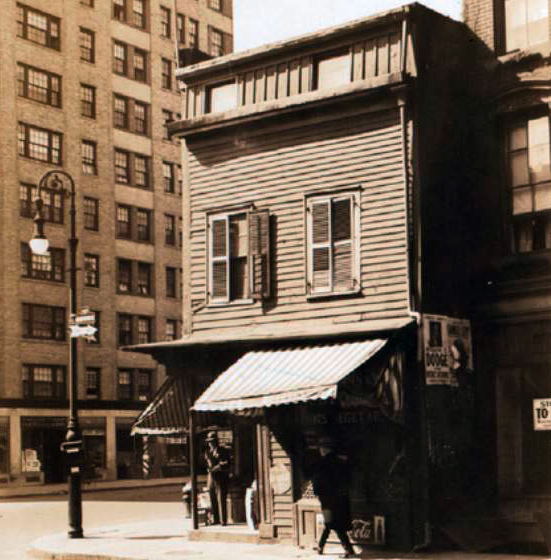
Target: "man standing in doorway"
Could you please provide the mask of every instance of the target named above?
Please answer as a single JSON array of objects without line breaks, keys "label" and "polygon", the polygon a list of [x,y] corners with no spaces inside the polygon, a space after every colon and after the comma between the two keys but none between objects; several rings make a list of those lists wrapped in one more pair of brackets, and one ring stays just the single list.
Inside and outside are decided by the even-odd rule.
[{"label": "man standing in doorway", "polygon": [[226,502],[229,476],[230,462],[230,456],[229,451],[223,446],[219,446],[217,433],[213,431],[208,433],[206,440],[207,444],[207,448],[205,452],[205,459],[207,464],[208,476],[208,486],[212,509],[213,523],[225,526],[227,523],[227,511]]}]

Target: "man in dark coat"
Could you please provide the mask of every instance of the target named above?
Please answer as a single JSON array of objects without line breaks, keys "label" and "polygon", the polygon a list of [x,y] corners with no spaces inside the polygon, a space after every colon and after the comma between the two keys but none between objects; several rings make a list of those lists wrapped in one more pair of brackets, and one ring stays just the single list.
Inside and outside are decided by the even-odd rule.
[{"label": "man in dark coat", "polygon": [[216,432],[209,432],[206,439],[207,444],[207,448],[205,452],[205,459],[207,464],[208,476],[207,484],[209,491],[213,520],[214,525],[220,523],[223,525],[227,525],[227,510],[226,503],[230,465],[230,456],[229,452],[224,446],[220,446]]},{"label": "man in dark coat", "polygon": [[334,448],[334,441],[329,437],[324,437],[320,440],[319,449],[321,457],[318,463],[313,480],[314,491],[320,500],[324,521],[324,528],[317,547],[318,554],[323,554],[323,550],[331,530],[335,530],[345,551],[344,557],[347,558],[356,555],[347,533],[351,525],[350,509],[348,491],[350,475],[346,459],[337,455]]}]

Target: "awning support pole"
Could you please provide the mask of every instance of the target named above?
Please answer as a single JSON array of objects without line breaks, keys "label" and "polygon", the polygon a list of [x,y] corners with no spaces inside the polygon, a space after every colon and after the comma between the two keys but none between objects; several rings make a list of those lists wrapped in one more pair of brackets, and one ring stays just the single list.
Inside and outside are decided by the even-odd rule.
[{"label": "awning support pole", "polygon": [[195,430],[194,411],[190,409],[189,420],[189,443],[190,465],[191,491],[191,501],[192,521],[193,529],[197,530],[198,528],[197,489],[197,480],[196,457],[196,437]]}]

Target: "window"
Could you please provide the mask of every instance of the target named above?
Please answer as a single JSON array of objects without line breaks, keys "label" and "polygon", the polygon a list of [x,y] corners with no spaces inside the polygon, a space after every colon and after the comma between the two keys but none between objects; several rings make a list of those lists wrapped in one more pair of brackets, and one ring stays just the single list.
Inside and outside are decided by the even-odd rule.
[{"label": "window", "polygon": [[18,63],[18,95],[38,102],[56,107],[61,107],[61,76],[23,64]]},{"label": "window", "polygon": [[351,292],[359,289],[359,266],[357,262],[359,253],[357,230],[357,210],[358,204],[357,193],[313,197],[307,201],[307,291],[312,294],[327,293]]},{"label": "window", "polygon": [[197,49],[199,46],[199,32],[198,21],[188,17],[188,42],[190,47]]},{"label": "window", "polygon": [[116,182],[126,184],[130,183],[129,160],[129,154],[120,150],[115,150],[115,178]]},{"label": "window", "polygon": [[88,287],[99,287],[99,256],[91,254],[84,254],[84,285]]},{"label": "window", "polygon": [[147,402],[151,400],[152,394],[152,371],[148,369],[139,369],[137,373],[138,380],[137,387],[138,396],[138,400],[142,402]]},{"label": "window", "polygon": [[507,151],[510,205],[512,217],[512,248],[514,253],[522,253],[551,248],[551,172],[549,115],[527,118],[509,123],[507,127]]},{"label": "window", "polygon": [[46,339],[60,341],[66,340],[66,311],[64,307],[53,307],[45,305],[22,303],[23,331],[23,337],[28,338]]},{"label": "window", "polygon": [[128,345],[132,345],[132,316],[128,314],[117,314],[118,332],[118,346]]},{"label": "window", "polygon": [[165,340],[169,341],[174,340],[176,340],[177,336],[177,320],[171,319],[167,319],[165,325]]},{"label": "window", "polygon": [[[44,204],[42,210],[43,217],[47,221],[60,224],[64,222],[64,199],[63,194],[46,188],[42,188],[40,194]],[[37,186],[21,183],[20,186],[20,216],[30,218],[34,218],[36,211],[34,201],[37,195]]]},{"label": "window", "polygon": [[152,296],[152,285],[151,281],[152,277],[152,265],[148,263],[138,262],[138,273],[137,277],[138,283],[138,294],[146,296]]},{"label": "window", "polygon": [[167,162],[163,162],[163,174],[164,192],[169,193],[174,193],[175,191],[174,171],[174,167],[172,163]]},{"label": "window", "polygon": [[33,253],[27,243],[21,243],[21,275],[24,277],[59,282],[65,282],[65,249],[50,248],[48,255],[37,255]]},{"label": "window", "polygon": [[124,129],[128,129],[128,102],[127,98],[118,95],[114,95],[114,111],[113,115],[114,121],[114,126],[118,128]]},{"label": "window", "polygon": [[313,89],[317,89],[334,88],[351,82],[351,58],[348,50],[344,50],[322,55],[314,61],[314,85]]},{"label": "window", "polygon": [[55,164],[61,164],[61,152],[62,134],[49,130],[36,127],[35,126],[20,122],[18,130],[18,143],[19,155],[44,162]]},{"label": "window", "polygon": [[101,372],[101,368],[87,367],[85,374],[85,395],[86,399],[92,400],[96,400],[100,399],[100,390]]},{"label": "window", "polygon": [[138,344],[143,344],[148,343],[152,341],[152,321],[150,317],[139,316],[138,319]]},{"label": "window", "polygon": [[213,56],[220,56],[224,54],[223,43],[223,33],[218,30],[214,28],[210,27],[209,30],[209,54]]},{"label": "window", "polygon": [[180,216],[178,219],[178,232],[179,246],[182,247],[183,241],[183,235],[182,226],[183,224],[182,219]]},{"label": "window", "polygon": [[58,50],[60,49],[60,19],[29,7],[22,4],[17,4],[18,18],[17,22],[18,28],[18,36],[41,45]]},{"label": "window", "polygon": [[32,364],[22,364],[22,386],[24,398],[41,399],[67,399],[66,369],[64,366],[54,365]]},{"label": "window", "polygon": [[166,297],[173,298],[177,298],[176,289],[176,268],[172,267],[166,267]]},{"label": "window", "polygon": [[100,311],[93,311],[91,312],[94,316],[94,322],[93,326],[97,329],[93,336],[93,338],[86,340],[91,344],[99,344],[100,342],[100,337],[101,333],[100,324],[101,323],[100,318]]},{"label": "window", "polygon": [[118,259],[118,292],[123,293],[128,293],[128,294],[132,292],[132,261],[124,259]]},{"label": "window", "polygon": [[82,168],[83,174],[92,175],[97,175],[97,161],[96,156],[97,150],[96,143],[92,141],[84,140],[82,142]]},{"label": "window", "polygon": [[96,114],[96,91],[95,87],[84,84],[81,84],[81,115],[91,118],[95,118]]},{"label": "window", "polygon": [[137,208],[136,211],[137,233],[137,241],[151,241],[151,211],[145,209],[141,209]]},{"label": "window", "polygon": [[219,11],[219,12],[222,11],[222,0],[209,0],[209,7],[214,10]]},{"label": "window", "polygon": [[171,14],[170,9],[160,6],[161,18],[161,35],[166,38],[170,38],[171,34]]},{"label": "window", "polygon": [[133,390],[132,385],[132,371],[125,369],[119,369],[117,379],[117,396],[119,400],[123,400],[127,401],[132,400],[132,394]]},{"label": "window", "polygon": [[80,59],[87,62],[94,63],[95,57],[94,32],[90,30],[80,27]]},{"label": "window", "polygon": [[233,81],[215,84],[206,88],[207,104],[207,112],[211,113],[227,111],[236,108],[238,104],[238,96],[237,85],[234,79]]},{"label": "window", "polygon": [[162,112],[163,122],[163,139],[170,140],[170,137],[168,127],[169,123],[171,123],[173,119],[173,116],[171,111],[165,110],[163,108]]},{"label": "window", "polygon": [[505,0],[505,33],[506,51],[509,52],[518,49],[522,49],[548,41],[548,0]]},{"label": "window", "polygon": [[133,64],[134,75],[133,77],[136,81],[145,82],[147,81],[146,64],[146,59],[147,55],[145,51],[142,51],[138,49],[134,49]]},{"label": "window", "polygon": [[135,101],[134,104],[134,131],[141,134],[147,134],[148,130],[147,123],[148,123],[147,114],[148,105]]},{"label": "window", "polygon": [[118,204],[116,210],[116,235],[118,238],[122,238],[131,239],[131,215],[130,206]]},{"label": "window", "polygon": [[97,231],[99,230],[99,203],[98,199],[90,197],[83,197],[83,206],[84,228],[88,230]]},{"label": "window", "polygon": [[171,68],[171,61],[162,57],[161,61],[162,65],[162,87],[165,89],[171,89],[172,82],[171,77],[172,73]]},{"label": "window", "polygon": [[175,237],[175,218],[173,215],[165,214],[164,218],[165,224],[165,243],[168,245],[175,245],[176,242]]},{"label": "window", "polygon": [[113,72],[120,75],[126,75],[127,71],[127,48],[124,44],[117,42],[113,42]]},{"label": "window", "polygon": [[141,29],[145,29],[145,0],[133,0],[133,22],[135,26]]},{"label": "window", "polygon": [[178,42],[184,44],[185,44],[185,19],[184,15],[180,14],[177,14],[177,34]]},{"label": "window", "polygon": [[118,20],[122,22],[126,21],[126,0],[113,0],[113,18]]},{"label": "window", "polygon": [[181,197],[183,190],[183,185],[182,172],[182,168],[179,164],[177,167],[177,173],[178,189],[178,193]]},{"label": "window", "polygon": [[149,165],[147,157],[134,154],[134,182],[135,186],[142,188],[149,188]]}]

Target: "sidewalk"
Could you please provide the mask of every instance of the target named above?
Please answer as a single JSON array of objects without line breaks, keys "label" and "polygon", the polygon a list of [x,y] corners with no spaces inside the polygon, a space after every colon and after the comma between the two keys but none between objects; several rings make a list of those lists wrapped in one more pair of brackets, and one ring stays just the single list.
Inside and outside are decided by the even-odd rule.
[{"label": "sidewalk", "polygon": [[[86,530],[84,539],[68,539],[66,533],[60,533],[42,538],[31,544],[30,552],[34,557],[59,560],[194,560],[231,560],[235,559],[248,560],[314,559],[333,560],[342,556],[342,548],[337,543],[329,542],[322,558],[313,551],[290,545],[192,541],[188,540],[187,535],[191,528],[191,520],[170,518],[153,522],[144,522]],[[356,557],[374,560],[380,559],[463,560],[511,560],[515,558],[522,560],[540,560],[546,556],[520,556],[509,554],[483,554],[452,551],[424,553],[398,553],[390,551],[379,551],[371,549]],[[228,527],[229,534],[236,530]]]}]

